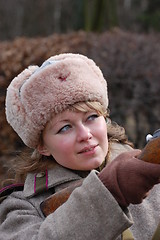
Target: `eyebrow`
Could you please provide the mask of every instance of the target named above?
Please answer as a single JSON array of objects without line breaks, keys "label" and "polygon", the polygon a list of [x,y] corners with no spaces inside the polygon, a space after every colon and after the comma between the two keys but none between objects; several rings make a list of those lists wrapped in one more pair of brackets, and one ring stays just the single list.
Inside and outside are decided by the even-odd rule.
[{"label": "eyebrow", "polygon": [[63,120],[58,119],[54,122],[55,121],[50,121],[49,124],[49,128],[56,126],[58,123],[65,123],[71,120],[67,119],[61,119]]}]

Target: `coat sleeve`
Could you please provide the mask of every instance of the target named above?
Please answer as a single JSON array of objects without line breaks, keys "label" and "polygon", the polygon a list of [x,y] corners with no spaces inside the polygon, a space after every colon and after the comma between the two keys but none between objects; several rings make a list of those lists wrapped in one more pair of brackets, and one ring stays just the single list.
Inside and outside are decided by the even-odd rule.
[{"label": "coat sleeve", "polygon": [[[118,204],[96,175],[96,171],[92,171],[84,181],[82,186],[74,190],[67,201],[53,213],[48,216],[49,217],[44,218],[39,213],[34,204],[22,197],[18,197],[18,193],[12,194],[5,200],[4,200],[0,206],[0,239],[3,240],[29,240],[27,239],[34,240],[66,240],[89,240],[93,239],[95,240],[104,239],[111,240],[115,239],[126,229],[132,225],[132,220],[129,213],[122,211]],[[36,203],[36,196],[35,201]]]}]

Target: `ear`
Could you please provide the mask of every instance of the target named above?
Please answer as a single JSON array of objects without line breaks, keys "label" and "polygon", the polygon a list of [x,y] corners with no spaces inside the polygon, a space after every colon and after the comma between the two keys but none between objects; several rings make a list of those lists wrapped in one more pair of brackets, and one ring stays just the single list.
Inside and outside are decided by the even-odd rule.
[{"label": "ear", "polygon": [[47,148],[45,147],[46,146],[38,145],[37,149],[38,151],[41,155],[50,156],[51,155]]}]

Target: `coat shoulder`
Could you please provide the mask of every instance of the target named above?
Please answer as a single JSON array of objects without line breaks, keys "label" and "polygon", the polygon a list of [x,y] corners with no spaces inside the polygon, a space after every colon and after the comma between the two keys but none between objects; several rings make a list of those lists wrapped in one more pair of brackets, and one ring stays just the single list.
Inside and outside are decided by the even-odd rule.
[{"label": "coat shoulder", "polygon": [[110,148],[109,161],[111,161],[115,158],[120,154],[124,152],[130,151],[134,149],[130,146],[131,145],[119,143],[117,142],[113,142],[112,144],[111,142]]},{"label": "coat shoulder", "polygon": [[13,184],[5,187],[0,190],[0,203],[5,199],[13,192],[18,191],[22,191],[24,188],[24,184],[18,183],[20,184]]}]

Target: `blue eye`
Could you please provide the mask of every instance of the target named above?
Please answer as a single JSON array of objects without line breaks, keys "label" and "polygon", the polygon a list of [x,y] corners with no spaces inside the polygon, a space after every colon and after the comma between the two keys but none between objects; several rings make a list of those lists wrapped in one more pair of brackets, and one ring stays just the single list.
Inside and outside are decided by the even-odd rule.
[{"label": "blue eye", "polygon": [[69,130],[71,127],[70,125],[66,125],[62,127],[57,133],[63,133]]},{"label": "blue eye", "polygon": [[99,117],[98,114],[94,114],[90,115],[87,119],[88,120],[93,120]]}]

